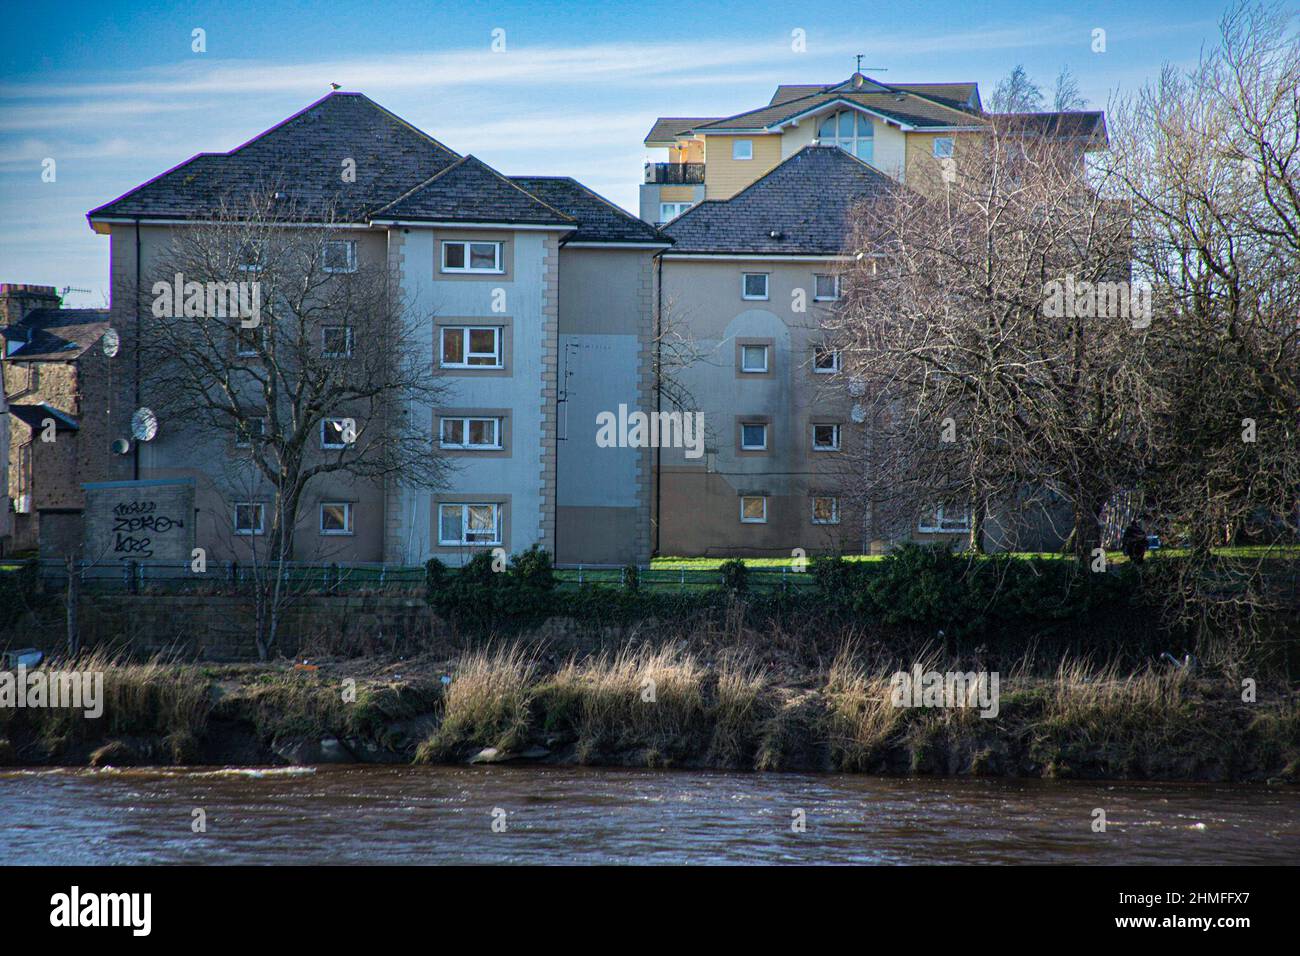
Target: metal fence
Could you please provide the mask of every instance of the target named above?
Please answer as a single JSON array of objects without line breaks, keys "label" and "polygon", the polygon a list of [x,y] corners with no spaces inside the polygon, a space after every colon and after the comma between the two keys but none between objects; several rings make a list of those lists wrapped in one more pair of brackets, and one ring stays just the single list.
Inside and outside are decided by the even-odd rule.
[{"label": "metal fence", "polygon": [[[276,568],[228,562],[209,562],[201,572],[189,564],[126,561],[115,564],[78,565],[79,588],[84,592],[130,594],[177,593],[238,594],[253,592],[261,584],[271,584]],[[320,564],[288,562],[279,570],[282,586],[292,593],[324,595],[343,595],[367,593],[423,593],[426,578],[424,566],[371,563],[342,563]],[[697,592],[723,586],[723,575],[715,568],[641,566],[636,567],[639,587],[659,592]],[[606,565],[568,565],[555,568],[557,589],[572,590],[598,586],[619,588],[628,586],[628,567]],[[812,574],[787,567],[748,567],[747,576],[748,589],[760,593],[813,586]],[[63,561],[46,559],[38,562],[38,578],[46,590],[63,590],[67,586],[68,568]]]}]

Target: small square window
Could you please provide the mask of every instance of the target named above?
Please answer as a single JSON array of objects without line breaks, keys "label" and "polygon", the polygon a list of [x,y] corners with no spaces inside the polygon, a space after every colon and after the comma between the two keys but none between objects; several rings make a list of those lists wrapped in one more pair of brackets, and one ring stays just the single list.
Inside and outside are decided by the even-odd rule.
[{"label": "small square window", "polygon": [[352,328],[345,326],[327,326],[322,328],[322,354],[328,358],[345,358],[351,356],[353,343]]},{"label": "small square window", "polygon": [[741,345],[741,371],[747,373],[766,373],[768,369],[768,347],[764,345]]},{"label": "small square window", "polygon": [[501,419],[493,417],[442,417],[440,429],[440,443],[443,448],[454,449],[485,450],[496,450],[501,448]]},{"label": "small square window", "polygon": [[765,450],[767,446],[767,425],[763,423],[742,423],[741,428],[741,450]]},{"label": "small square window", "polygon": [[816,374],[830,374],[839,371],[840,365],[840,351],[827,346],[817,346],[814,351],[814,358],[813,369]]},{"label": "small square window", "polygon": [[328,273],[350,273],[356,271],[356,242],[352,240],[331,240],[324,243],[323,270]]},{"label": "small square window", "polygon": [[345,449],[355,442],[356,434],[356,425],[354,420],[349,418],[328,418],[321,421],[321,447],[325,449]]},{"label": "small square window", "polygon": [[766,523],[766,497],[760,496],[742,496],[740,500],[740,519],[742,523]]},{"label": "small square window", "polygon": [[264,505],[260,503],[247,502],[235,503],[234,512],[234,530],[236,535],[262,535],[264,528]]},{"label": "small square window", "polygon": [[840,449],[840,426],[836,424],[813,424],[813,449],[819,451],[835,451]]},{"label": "small square window", "polygon": [[263,438],[266,434],[266,418],[260,416],[245,419],[237,423],[234,443],[237,448],[251,448],[254,438]]},{"label": "small square window", "polygon": [[834,301],[840,298],[839,274],[815,274],[814,279],[814,300],[819,301]]},{"label": "small square window", "polygon": [[752,160],[753,156],[753,144],[752,140],[744,139],[733,140],[732,147],[732,160]]},{"label": "small square window", "polygon": [[951,137],[938,137],[933,140],[933,156],[937,158],[949,158],[953,157],[954,142]]},{"label": "small square window", "polygon": [[236,356],[241,357],[253,357],[259,355],[266,342],[265,327],[261,324],[251,327],[245,327],[241,322],[235,327],[236,345]]},{"label": "small square window", "polygon": [[504,272],[503,264],[503,246],[502,242],[482,241],[444,241],[442,245],[443,253],[442,272],[449,272],[499,274]]},{"label": "small square window", "polygon": [[450,368],[503,368],[501,351],[502,330],[497,327],[442,327],[441,367]]},{"label": "small square window", "polygon": [[829,496],[814,496],[812,500],[812,524],[835,524],[839,523],[838,498]]},{"label": "small square window", "polygon": [[501,543],[500,529],[501,506],[495,503],[479,504],[439,504],[439,545],[492,545]]},{"label": "small square window", "polygon": [[742,297],[747,300],[768,300],[768,273],[742,273]]},{"label": "small square window", "polygon": [[940,508],[923,514],[918,525],[918,531],[926,533],[965,533],[970,531],[970,518],[969,507],[960,507]]},{"label": "small square window", "polygon": [[325,502],[320,505],[320,534],[325,535],[353,535],[353,519],[352,504],[347,502]]},{"label": "small square window", "polygon": [[664,202],[660,204],[659,224],[666,224],[679,216],[688,210],[693,204],[689,202]]}]

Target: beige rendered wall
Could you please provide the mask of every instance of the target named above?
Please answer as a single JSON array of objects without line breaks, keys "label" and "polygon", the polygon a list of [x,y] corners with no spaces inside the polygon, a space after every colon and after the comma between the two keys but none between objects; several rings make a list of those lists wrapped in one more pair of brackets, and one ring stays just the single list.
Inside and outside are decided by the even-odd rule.
[{"label": "beige rendered wall", "polygon": [[[689,329],[699,359],[678,375],[695,408],[704,413],[707,437],[705,457],[690,461],[680,448],[662,451],[658,553],[665,555],[789,555],[796,546],[811,554],[836,550],[857,551],[866,546],[864,523],[850,501],[849,463],[862,431],[850,419],[851,401],[832,377],[812,371],[813,349],[821,340],[813,294],[813,275],[836,270],[833,261],[692,260],[664,259],[664,302],[671,321]],[[769,342],[769,374],[754,375],[738,372],[738,346],[742,341]],[[737,425],[743,418],[768,422],[769,448],[766,453],[748,453],[738,448]],[[834,525],[813,524],[811,508],[814,493],[840,497],[840,522]],[[812,425],[817,422],[841,425],[841,452],[812,451]],[[769,300],[754,301],[741,298],[741,274],[748,271],[769,273]],[[746,493],[768,497],[766,524],[741,523],[739,498]],[[796,289],[807,298],[807,312],[796,311]]]}]

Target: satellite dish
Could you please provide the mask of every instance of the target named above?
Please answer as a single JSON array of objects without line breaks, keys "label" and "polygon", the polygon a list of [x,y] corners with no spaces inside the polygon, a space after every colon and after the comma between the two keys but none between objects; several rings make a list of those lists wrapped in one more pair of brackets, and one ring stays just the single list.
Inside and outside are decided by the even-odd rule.
[{"label": "satellite dish", "polygon": [[130,449],[130,444],[128,440],[120,438],[113,441],[111,447],[114,454],[120,455],[124,455],[128,453]]},{"label": "satellite dish", "polygon": [[116,356],[120,349],[120,336],[116,330],[110,328],[104,334],[102,338],[102,348],[105,355],[111,358]]},{"label": "satellite dish", "polygon": [[860,404],[854,404],[851,410],[851,418],[853,422],[860,424],[866,421],[867,415],[865,408]]},{"label": "satellite dish", "polygon": [[133,415],[131,421],[131,428],[133,436],[139,441],[147,442],[153,440],[158,430],[158,420],[153,411],[147,407],[141,407]]}]

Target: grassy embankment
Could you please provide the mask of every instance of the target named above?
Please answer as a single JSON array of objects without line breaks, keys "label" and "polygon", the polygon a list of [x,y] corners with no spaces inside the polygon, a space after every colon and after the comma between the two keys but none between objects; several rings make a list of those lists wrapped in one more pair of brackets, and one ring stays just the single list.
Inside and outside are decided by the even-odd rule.
[{"label": "grassy embankment", "polygon": [[[1035,672],[1028,660],[1002,676],[999,715],[987,720],[971,709],[897,708],[890,702],[889,677],[896,667],[872,665],[845,650],[825,667],[779,674],[734,647],[712,654],[671,643],[559,661],[516,644],[479,648],[452,660],[322,662],[320,671],[302,671],[285,664],[215,667],[82,661],[80,668],[104,670],[104,717],[92,721],[68,711],[0,709],[0,764],[158,764],[346,761],[457,762],[518,757],[549,762],[600,765],[1121,779],[1300,781],[1300,702],[1284,688],[1259,688],[1259,703],[1242,703],[1239,680],[1154,670],[1128,675],[1075,662]],[[347,678],[355,679],[355,700],[344,698]],[[925,669],[949,670],[939,660],[928,660]]]}]

